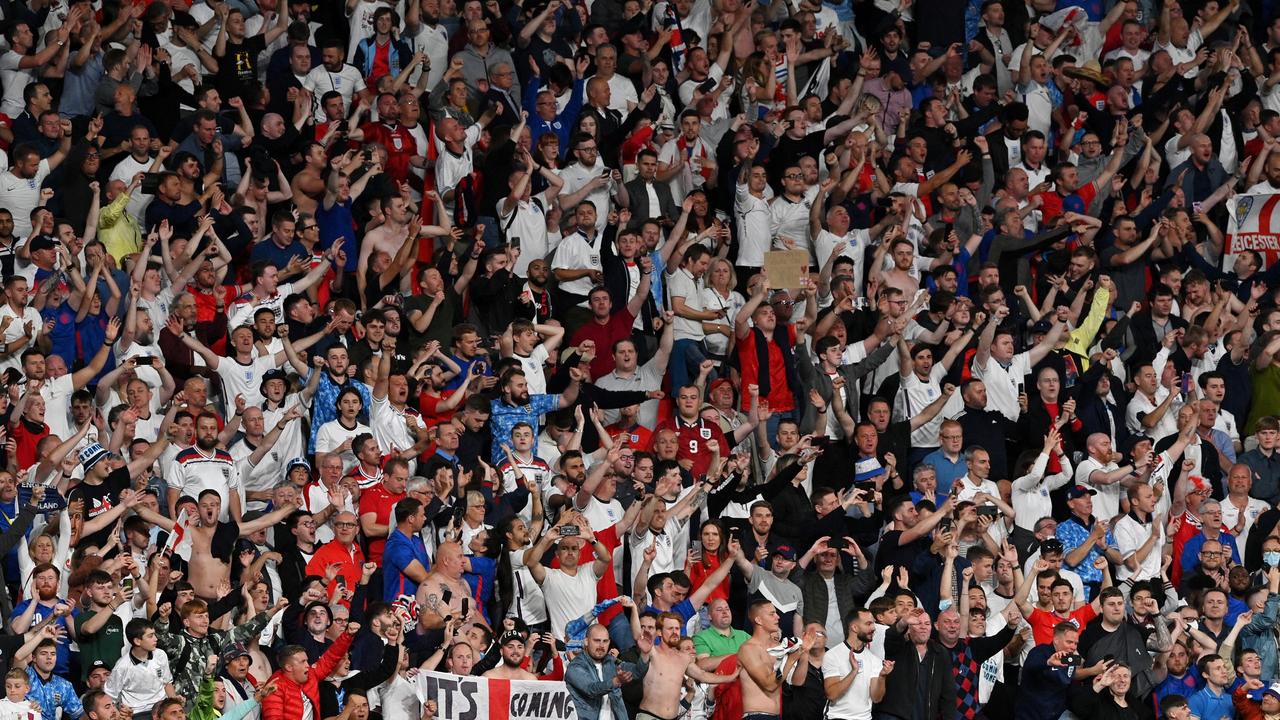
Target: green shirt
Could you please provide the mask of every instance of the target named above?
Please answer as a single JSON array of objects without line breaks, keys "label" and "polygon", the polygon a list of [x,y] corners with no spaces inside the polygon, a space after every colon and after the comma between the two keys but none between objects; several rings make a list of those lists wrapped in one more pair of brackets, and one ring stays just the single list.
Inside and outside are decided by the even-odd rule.
[{"label": "green shirt", "polygon": [[748,633],[736,628],[730,630],[730,634],[726,636],[714,627],[709,627],[693,636],[695,652],[698,656],[708,655],[713,657],[736,654],[741,646],[752,637]]},{"label": "green shirt", "polygon": [[77,640],[80,658],[82,680],[86,680],[95,660],[102,660],[108,668],[113,668],[121,656],[124,646],[124,625],[119,616],[113,614],[98,632],[91,635],[81,634]]}]

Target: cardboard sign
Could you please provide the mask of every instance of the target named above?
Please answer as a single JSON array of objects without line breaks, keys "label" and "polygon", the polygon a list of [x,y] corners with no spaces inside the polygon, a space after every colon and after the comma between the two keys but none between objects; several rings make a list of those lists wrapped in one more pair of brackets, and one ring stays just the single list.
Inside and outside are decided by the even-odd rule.
[{"label": "cardboard sign", "polygon": [[787,289],[793,290],[801,288],[801,279],[807,275],[810,261],[809,253],[805,250],[785,250],[783,251],[767,251],[764,255],[764,268],[767,272],[771,288],[777,289]]}]

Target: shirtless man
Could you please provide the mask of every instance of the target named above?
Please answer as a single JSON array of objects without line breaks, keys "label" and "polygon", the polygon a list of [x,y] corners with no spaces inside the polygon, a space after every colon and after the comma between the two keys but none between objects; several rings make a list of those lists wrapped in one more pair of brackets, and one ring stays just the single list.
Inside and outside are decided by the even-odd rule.
[{"label": "shirtless man", "polygon": [[[219,522],[222,501],[218,491],[210,489],[201,493],[197,499],[198,512],[193,524],[188,525],[187,530],[191,538],[191,553],[187,580],[191,583],[198,598],[210,603],[220,597],[219,586],[230,579],[230,563],[236,540],[268,528],[282,521],[298,508],[293,505],[285,505],[252,521],[237,524],[233,522]],[[175,522],[140,504],[133,509],[145,520],[164,529],[172,528]]]},{"label": "shirtless man", "polygon": [[423,630],[444,627],[447,617],[462,617],[464,621],[477,616],[477,609],[469,586],[463,577],[463,573],[469,569],[470,560],[466,557],[460,544],[454,540],[440,544],[437,549],[436,560],[431,572],[418,588],[417,603],[421,610],[419,628]]},{"label": "shirtless man", "polygon": [[721,675],[703,670],[696,664],[697,656],[691,648],[680,650],[681,631],[685,621],[678,613],[661,613],[658,619],[662,644],[654,646],[644,659],[648,662],[648,670],[644,677],[642,702],[634,720],[666,720],[680,715],[680,699],[683,695],[685,677],[708,684],[726,684],[738,679],[739,673],[736,669],[732,675]]},{"label": "shirtless man", "polygon": [[294,177],[291,183],[293,193],[292,198],[299,214],[314,215],[325,190],[325,181],[322,174],[328,164],[328,159],[323,145],[317,142],[308,143],[303,159],[304,164]]},{"label": "shirtless man", "polygon": [[[366,275],[374,251],[381,251],[394,258],[400,250],[405,241],[405,236],[410,224],[418,215],[417,209],[409,200],[406,185],[400,195],[394,196],[385,203],[384,221],[382,225],[368,231],[360,247],[356,278],[360,298],[365,297]],[[431,225],[423,225],[418,232],[420,237],[449,236],[451,227],[449,223],[447,211],[435,192],[430,191],[425,195],[428,202],[435,201],[440,216],[447,223],[443,226]]]},{"label": "shirtless man", "polygon": [[526,642],[524,636],[514,630],[509,630],[500,637],[500,651],[501,663],[483,674],[484,678],[494,678],[512,680],[539,680],[536,675],[520,667],[526,655]]},{"label": "shirtless man", "polygon": [[753,627],[752,637],[738,650],[739,674],[743,706],[742,720],[777,720],[781,710],[781,693],[783,681],[796,685],[803,685],[807,676],[809,650],[815,640],[813,635],[806,633],[799,648],[787,657],[781,675],[775,674],[773,658],[767,650],[780,640],[778,612],[770,601],[761,599],[751,603],[747,613]]}]

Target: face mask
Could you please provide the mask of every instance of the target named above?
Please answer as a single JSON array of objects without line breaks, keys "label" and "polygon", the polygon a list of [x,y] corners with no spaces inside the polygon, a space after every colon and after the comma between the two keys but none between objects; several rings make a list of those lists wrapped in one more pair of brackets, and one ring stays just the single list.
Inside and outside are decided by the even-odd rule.
[{"label": "face mask", "polygon": [[1269,567],[1276,567],[1280,566],[1280,551],[1263,552],[1263,562]]}]

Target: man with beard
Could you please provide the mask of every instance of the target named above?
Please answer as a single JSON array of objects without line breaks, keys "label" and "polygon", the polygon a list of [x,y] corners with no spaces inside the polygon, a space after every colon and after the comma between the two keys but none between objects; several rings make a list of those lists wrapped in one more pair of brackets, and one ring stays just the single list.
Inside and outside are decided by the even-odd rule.
[{"label": "man with beard", "polygon": [[[158,344],[169,365],[176,381],[184,382],[193,375],[204,372],[204,368],[196,366],[194,352],[180,341],[178,335],[182,332],[194,334],[201,343],[218,352],[225,348],[227,321],[223,311],[225,302],[224,295],[211,288],[211,299],[216,295],[216,308],[211,321],[201,322],[198,317],[199,313],[196,295],[188,291],[180,294],[173,300],[172,313],[158,337]],[[208,273],[213,274],[211,263],[206,262],[210,269]]]},{"label": "man with beard", "polygon": [[530,396],[524,372],[514,369],[503,376],[500,398],[492,401],[490,424],[493,440],[490,462],[497,464],[503,460],[500,445],[508,439],[514,426],[522,422],[529,424],[537,435],[540,419],[545,414],[573,406],[577,399],[583,374],[577,367],[569,369],[571,380],[563,394],[545,394]]},{"label": "man with beard", "polygon": [[[252,521],[242,523],[221,521],[222,505],[221,495],[215,490],[207,489],[199,493],[197,500],[198,512],[195,518],[188,519],[186,531],[191,536],[191,554],[188,567],[190,574],[187,579],[193,586],[197,597],[211,600],[219,597],[218,585],[229,578],[232,556],[236,540],[273,526],[293,513],[297,508],[292,505],[285,505]],[[174,527],[173,521],[143,506],[139,506],[134,509],[143,519],[162,528]]]},{"label": "man with beard", "polygon": [[176,505],[181,496],[199,497],[206,489],[216,492],[220,499],[220,507],[225,508],[218,520],[225,521],[229,518],[239,521],[242,512],[243,492],[240,482],[239,466],[228,452],[220,446],[218,421],[214,415],[202,414],[196,418],[196,442],[194,446],[179,453],[174,460],[174,467],[167,479],[168,483],[167,501],[171,518],[177,518]]},{"label": "man with beard", "polygon": [[[175,333],[186,347],[203,358],[207,366],[222,379],[224,396],[230,400],[242,395],[248,405],[257,405],[263,401],[260,389],[262,379],[266,373],[281,366],[288,357],[285,349],[268,356],[258,356],[254,343],[254,330],[248,325],[237,327],[230,333],[230,349],[233,354],[222,358],[176,323],[172,323],[166,328]],[[318,336],[313,336],[311,342],[318,340]]]},{"label": "man with beard", "polygon": [[849,720],[869,715],[873,703],[883,700],[885,689],[885,677],[894,669],[894,661],[884,661],[870,649],[877,627],[871,611],[859,607],[852,610],[846,618],[846,641],[827,652],[822,663],[823,684],[830,702],[827,712],[831,720]]},{"label": "man with beard", "polygon": [[[578,654],[565,668],[565,681],[575,706],[581,714],[583,709],[595,710],[597,718],[604,703],[608,703],[613,717],[618,718],[628,717],[622,694],[621,687],[637,677],[643,677],[649,668],[643,660],[635,664],[620,661],[611,653],[607,628],[601,625],[595,624],[588,628],[583,652]],[[652,649],[652,640],[647,638],[640,641],[640,651],[647,655]]]},{"label": "man with beard", "polygon": [[502,635],[499,641],[501,664],[484,673],[482,677],[489,678],[512,680],[538,680],[537,676],[519,666],[526,656],[526,642],[524,637],[518,630],[509,630]]}]

